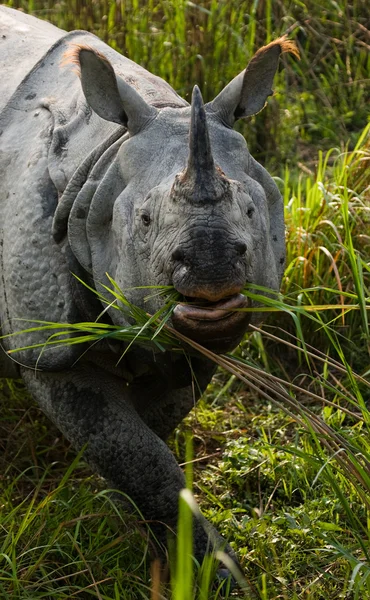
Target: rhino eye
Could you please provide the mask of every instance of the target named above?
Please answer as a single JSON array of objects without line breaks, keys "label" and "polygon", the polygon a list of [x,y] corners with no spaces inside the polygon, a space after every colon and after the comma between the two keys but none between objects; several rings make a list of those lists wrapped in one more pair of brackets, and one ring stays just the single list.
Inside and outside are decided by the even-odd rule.
[{"label": "rhino eye", "polygon": [[149,214],[145,212],[142,212],[141,215],[141,219],[143,224],[147,227],[150,225],[151,221]]},{"label": "rhino eye", "polygon": [[255,210],[256,209],[252,206],[248,208],[247,213],[247,215],[250,219],[253,215]]}]

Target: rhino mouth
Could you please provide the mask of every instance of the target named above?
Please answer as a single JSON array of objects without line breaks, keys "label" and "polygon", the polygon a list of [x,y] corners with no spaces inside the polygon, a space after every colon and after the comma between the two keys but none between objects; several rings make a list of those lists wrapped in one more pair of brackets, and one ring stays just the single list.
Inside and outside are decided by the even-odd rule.
[{"label": "rhino mouth", "polygon": [[181,333],[217,353],[226,352],[236,347],[242,338],[250,321],[251,313],[238,310],[249,307],[249,300],[243,294],[237,294],[215,302],[211,302],[198,298],[186,298],[187,304],[180,303],[176,305],[172,317],[173,326]]}]

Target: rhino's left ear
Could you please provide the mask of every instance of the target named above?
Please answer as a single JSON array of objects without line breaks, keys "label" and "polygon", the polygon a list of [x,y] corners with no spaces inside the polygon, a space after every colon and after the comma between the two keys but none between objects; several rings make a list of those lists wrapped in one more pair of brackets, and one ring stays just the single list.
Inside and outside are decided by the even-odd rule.
[{"label": "rhino's left ear", "polygon": [[64,63],[73,63],[77,66],[81,81],[82,88],[86,99],[90,106],[101,118],[127,127],[131,134],[137,133],[151,120],[156,116],[157,110],[152,106],[148,105],[142,97],[129,85],[123,79],[117,78],[112,66],[106,57],[92,48],[87,46],[75,45],[66,53]]},{"label": "rhino's left ear", "polygon": [[225,124],[232,127],[236,119],[247,117],[257,113],[264,108],[268,96],[272,95],[272,85],[274,76],[276,72],[280,55],[285,52],[289,52],[299,58],[299,52],[295,42],[287,39],[283,36],[258,50],[249,63],[246,69],[231,81],[212,102],[206,105],[206,110],[216,113]]}]

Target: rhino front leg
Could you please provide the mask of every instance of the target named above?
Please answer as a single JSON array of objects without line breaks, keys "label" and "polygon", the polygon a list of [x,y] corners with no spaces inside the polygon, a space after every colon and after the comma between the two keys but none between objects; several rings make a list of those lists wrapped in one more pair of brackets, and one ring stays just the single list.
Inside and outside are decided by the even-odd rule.
[{"label": "rhino front leg", "polygon": [[161,439],[166,440],[194,407],[210,381],[216,369],[215,364],[202,358],[192,357],[190,364],[184,360],[176,362],[176,369],[168,370],[172,376],[169,383],[165,376],[154,378],[154,382],[147,379],[140,394],[133,384],[131,397],[135,408],[143,420]]},{"label": "rhino front leg", "polygon": [[189,387],[182,389],[165,392],[155,397],[148,397],[145,395],[133,403],[135,408],[142,419],[153,432],[163,440],[166,440],[194,407],[196,402],[200,394],[195,394],[193,389]]},{"label": "rhino front leg", "polygon": [[[161,544],[166,545],[167,528],[176,530],[179,492],[185,485],[183,474],[168,447],[143,421],[124,392],[125,384],[95,367],[81,366],[65,373],[36,373],[31,370],[23,369],[22,375],[29,390],[44,411],[77,450],[87,444],[85,455],[87,460],[113,487],[126,493],[140,509],[145,519],[149,520],[156,538]],[[209,548],[209,538],[201,523],[197,519],[194,524],[195,555],[200,561]],[[223,541],[211,525],[204,520],[213,545],[224,545]]]}]

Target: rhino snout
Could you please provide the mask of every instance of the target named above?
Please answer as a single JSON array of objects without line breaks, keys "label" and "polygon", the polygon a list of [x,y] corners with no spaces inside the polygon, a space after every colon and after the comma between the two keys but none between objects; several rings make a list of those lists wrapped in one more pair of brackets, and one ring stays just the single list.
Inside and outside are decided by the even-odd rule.
[{"label": "rhino snout", "polygon": [[195,244],[186,243],[178,245],[172,252],[171,256],[173,265],[172,274],[172,284],[184,296],[200,298],[213,303],[240,293],[246,283],[247,257],[247,243],[241,239],[231,243],[207,243],[207,239],[202,239],[201,243]]},{"label": "rhino snout", "polygon": [[[172,253],[172,260],[175,262],[185,262],[187,254],[185,250],[182,246],[177,246]],[[234,243],[234,253],[236,257],[239,257],[245,255],[247,251],[247,245],[245,241],[239,240]]]},{"label": "rhino snout", "polygon": [[222,235],[220,231],[194,231],[192,239],[188,238],[183,243],[176,246],[171,255],[173,263],[172,282],[177,291],[183,295],[186,302],[177,304],[172,316],[172,322],[175,328],[186,336],[216,352],[225,352],[234,348],[241,340],[248,326],[250,319],[250,313],[245,311],[249,304],[242,292],[246,282],[247,262],[247,244],[243,239]]}]

